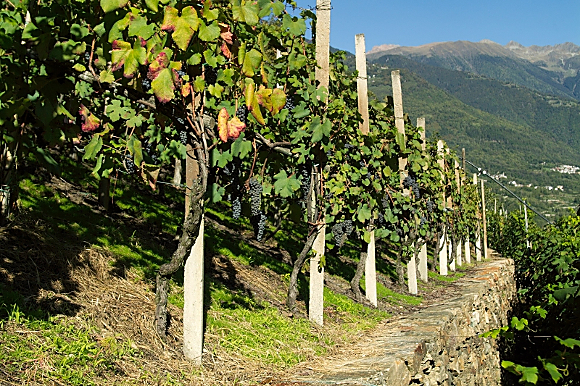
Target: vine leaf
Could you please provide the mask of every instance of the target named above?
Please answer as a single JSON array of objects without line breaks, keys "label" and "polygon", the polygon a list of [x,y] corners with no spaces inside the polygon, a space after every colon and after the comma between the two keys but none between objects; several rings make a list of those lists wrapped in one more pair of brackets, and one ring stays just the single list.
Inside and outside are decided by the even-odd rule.
[{"label": "vine leaf", "polygon": [[286,95],[282,89],[277,88],[273,90],[271,100],[272,98],[272,114],[275,115],[285,106],[287,97],[286,96]]},{"label": "vine leaf", "polygon": [[208,21],[212,21],[218,18],[219,16],[219,11],[217,8],[211,9],[210,8],[212,4],[212,0],[206,0],[204,3],[204,7],[202,13],[203,17]]},{"label": "vine leaf", "polygon": [[221,109],[221,110],[218,116],[218,120],[217,124],[219,136],[222,141],[226,142],[230,139],[237,139],[246,126],[239,118],[235,116],[231,119],[225,107]]},{"label": "vine leaf", "polygon": [[155,12],[158,12],[158,6],[159,0],[145,0],[146,6],[151,10]]},{"label": "vine leaf", "polygon": [[142,176],[144,181],[149,183],[149,186],[154,190],[156,190],[156,184],[160,171],[160,167],[155,165],[151,165],[145,164],[143,166],[143,171]]},{"label": "vine leaf", "polygon": [[224,23],[220,23],[219,25],[220,29],[220,35],[221,37],[227,44],[232,45],[233,43],[234,35],[231,31],[231,26]]},{"label": "vine leaf", "polygon": [[200,22],[196,10],[191,6],[186,7],[182,10],[181,17],[178,14],[178,10],[170,6],[166,6],[163,22],[161,29],[165,31],[173,32],[172,37],[178,48],[184,51],[187,49],[193,35],[198,29]]},{"label": "vine leaf", "polygon": [[276,180],[274,184],[275,193],[279,195],[284,198],[292,196],[293,192],[299,189],[301,185],[299,181],[296,179],[295,175],[288,176],[284,169],[274,176],[275,180]]},{"label": "vine leaf", "polygon": [[315,117],[312,122],[310,126],[310,130],[312,131],[312,139],[311,139],[313,143],[321,141],[324,136],[329,136],[331,129],[331,124],[330,120],[326,120],[322,125],[319,117]]},{"label": "vine leaf", "polygon": [[243,22],[249,25],[254,25],[259,22],[259,18],[258,14],[259,12],[259,8],[256,2],[251,0],[234,0],[233,2],[232,9],[234,20],[238,21]]},{"label": "vine leaf", "polygon": [[357,217],[360,222],[363,223],[371,218],[372,214],[372,212],[370,208],[369,208],[367,204],[365,204],[357,210]]},{"label": "vine leaf", "polygon": [[137,139],[133,134],[127,142],[127,147],[129,151],[133,156],[135,165],[139,166],[140,167],[143,161],[142,145],[141,140]]},{"label": "vine leaf", "polygon": [[102,137],[99,135],[94,135],[89,144],[85,146],[84,151],[85,149],[85,152],[83,156],[83,160],[90,160],[94,158],[98,153],[102,147],[103,143]]},{"label": "vine leaf", "polygon": [[136,15],[131,15],[131,20],[129,26],[128,32],[129,36],[137,36],[147,40],[154,34],[155,28],[154,24],[147,24],[147,19],[144,17],[139,15],[135,16]]},{"label": "vine leaf", "polygon": [[107,13],[123,7],[127,5],[128,1],[129,0],[100,0],[100,4],[104,12]]},{"label": "vine leaf", "polygon": [[80,106],[79,114],[81,115],[83,123],[82,122],[81,128],[83,132],[92,132],[96,130],[100,125],[100,120],[93,114],[88,110],[89,109],[82,104]]},{"label": "vine leaf", "polygon": [[113,65],[113,72],[124,66],[124,77],[131,78],[137,71],[140,64],[143,65],[146,61],[146,49],[141,44],[141,40],[137,39],[132,48],[129,42],[118,40],[113,41],[112,47],[111,58]]},{"label": "vine leaf", "polygon": [[147,76],[152,80],[151,86],[154,93],[160,102],[165,103],[173,99],[175,87],[173,71],[169,68],[170,62],[166,52],[162,52],[157,55],[155,60],[150,64]]},{"label": "vine leaf", "polygon": [[272,90],[266,88],[262,85],[259,90],[259,91],[255,93],[258,103],[269,111],[272,111],[272,99],[271,101]]},{"label": "vine leaf", "polygon": [[556,365],[553,364],[548,362],[543,364],[544,367],[548,372],[556,384],[562,378],[562,374],[559,371]]},{"label": "vine leaf", "polygon": [[200,22],[199,27],[199,39],[203,41],[209,42],[217,40],[220,36],[221,31],[218,23],[214,21],[209,25],[206,26],[204,22]]},{"label": "vine leaf", "polygon": [[306,23],[304,19],[295,17],[292,17],[288,14],[284,14],[282,21],[282,27],[287,30],[295,36],[299,36],[305,33],[306,29]]},{"label": "vine leaf", "polygon": [[242,68],[242,73],[248,77],[253,77],[260,66],[262,59],[262,54],[255,49],[251,49],[251,50],[245,53]]},{"label": "vine leaf", "polygon": [[155,95],[161,103],[165,103],[173,99],[175,86],[173,80],[173,75],[171,69],[166,68],[161,70],[151,84],[151,87]]},{"label": "vine leaf", "polygon": [[246,105],[248,109],[252,114],[258,123],[265,125],[266,123],[263,117],[257,95],[256,96],[257,92],[255,92],[255,85],[256,84],[252,83],[247,84],[244,92],[246,100]]}]

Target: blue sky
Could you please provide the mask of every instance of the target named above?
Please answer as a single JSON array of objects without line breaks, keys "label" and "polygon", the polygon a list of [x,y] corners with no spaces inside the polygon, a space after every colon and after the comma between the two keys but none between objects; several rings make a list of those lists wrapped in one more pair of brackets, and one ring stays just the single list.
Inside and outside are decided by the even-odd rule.
[{"label": "blue sky", "polygon": [[[522,0],[494,0],[480,1],[458,0],[420,1],[407,0],[399,1],[375,0],[332,0],[331,29],[331,46],[354,53],[354,35],[364,32],[367,52],[375,45],[394,44],[406,46],[416,46],[434,42],[464,40],[473,41],[488,39],[504,45],[513,40],[526,46],[535,45],[551,45],[568,42],[580,45],[580,0],[556,0],[552,1]],[[316,0],[296,0],[299,7],[310,8],[316,6]]]}]

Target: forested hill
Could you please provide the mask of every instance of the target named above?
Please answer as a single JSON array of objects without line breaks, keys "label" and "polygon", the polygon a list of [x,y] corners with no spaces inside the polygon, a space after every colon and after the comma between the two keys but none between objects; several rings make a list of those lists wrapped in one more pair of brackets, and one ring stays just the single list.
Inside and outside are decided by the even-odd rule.
[{"label": "forested hill", "polygon": [[414,62],[398,56],[398,61],[389,62],[389,65],[377,64],[369,66],[369,88],[380,100],[391,94],[391,71],[400,68],[402,72],[404,99],[404,109],[414,122],[417,117],[422,116],[426,118],[429,136],[436,132],[449,143],[452,148],[460,149],[464,147],[473,161],[487,168],[492,172],[520,173],[534,165],[546,161],[561,163],[571,162],[578,158],[580,152],[564,140],[534,127],[492,114],[462,101],[451,93],[431,83],[416,73]]}]

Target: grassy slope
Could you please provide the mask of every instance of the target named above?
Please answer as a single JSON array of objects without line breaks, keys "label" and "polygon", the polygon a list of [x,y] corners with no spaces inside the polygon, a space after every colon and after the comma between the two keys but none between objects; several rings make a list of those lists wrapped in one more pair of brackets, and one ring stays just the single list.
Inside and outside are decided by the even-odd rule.
[{"label": "grassy slope", "polygon": [[[340,347],[390,315],[422,303],[422,298],[402,294],[395,285],[394,269],[386,256],[378,261],[380,309],[372,309],[352,301],[347,282],[353,274],[356,261],[356,245],[350,243],[341,256],[331,255],[327,258],[328,277],[325,292],[325,328],[316,328],[304,317],[291,318],[284,305],[291,258],[300,249],[303,236],[299,228],[288,223],[267,245],[254,241],[246,220],[229,219],[227,207],[215,206],[207,214],[206,323],[204,365],[201,369],[193,368],[180,354],[183,304],[182,272],[177,274],[171,284],[169,337],[172,343],[164,346],[153,333],[154,277],[157,267],[169,258],[175,246],[174,235],[181,221],[183,201],[179,192],[166,187],[154,194],[134,184],[115,183],[115,212],[106,216],[95,205],[95,182],[81,179],[86,170],[78,168],[60,178],[37,172],[26,176],[21,185],[20,213],[10,228],[0,229],[0,345],[0,380],[30,384],[248,384],[265,378],[299,362],[338,351]],[[300,280],[299,305],[305,315],[307,294],[307,278],[303,275]],[[442,290],[435,280],[421,289],[423,295]]]}]

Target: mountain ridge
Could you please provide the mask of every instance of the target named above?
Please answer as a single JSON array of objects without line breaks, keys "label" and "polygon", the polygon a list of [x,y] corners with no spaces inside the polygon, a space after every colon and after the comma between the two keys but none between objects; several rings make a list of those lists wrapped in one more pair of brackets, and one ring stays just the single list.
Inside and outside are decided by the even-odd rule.
[{"label": "mountain ridge", "polygon": [[375,61],[386,55],[401,55],[421,63],[452,70],[466,72],[526,87],[542,93],[573,99],[580,101],[580,47],[570,42],[548,46],[532,46],[526,47],[512,40],[504,46],[489,40],[474,42],[460,40],[452,42],[437,42],[414,47],[386,45],[382,46],[375,46],[367,55],[368,61]]}]

